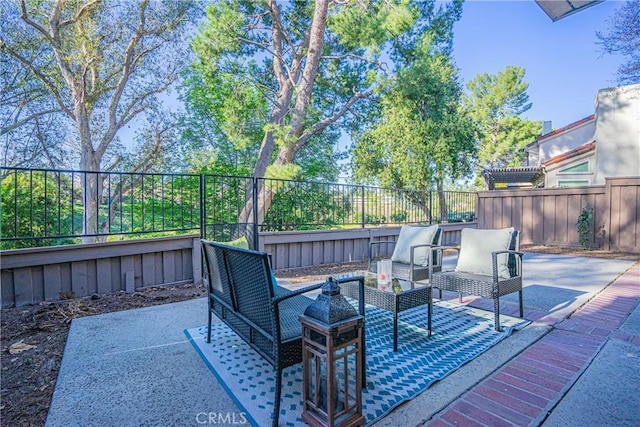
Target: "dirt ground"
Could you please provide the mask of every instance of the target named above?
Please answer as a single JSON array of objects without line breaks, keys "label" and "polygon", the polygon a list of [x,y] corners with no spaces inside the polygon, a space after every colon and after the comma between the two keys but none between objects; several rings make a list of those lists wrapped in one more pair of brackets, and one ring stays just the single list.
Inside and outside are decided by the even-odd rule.
[{"label": "dirt ground", "polygon": [[[186,285],[148,288],[132,294],[97,295],[74,299],[65,299],[55,302],[45,302],[35,305],[1,310],[1,320],[0,426],[44,426],[62,357],[71,321],[76,318],[181,301],[207,296],[202,286]],[[301,282],[326,278],[326,276],[365,268],[365,262],[281,271],[276,272],[277,277],[292,282]],[[591,256],[613,259],[640,260],[640,255],[602,251],[588,251],[572,248],[529,246],[521,250],[532,252],[541,252],[579,256]]]}]

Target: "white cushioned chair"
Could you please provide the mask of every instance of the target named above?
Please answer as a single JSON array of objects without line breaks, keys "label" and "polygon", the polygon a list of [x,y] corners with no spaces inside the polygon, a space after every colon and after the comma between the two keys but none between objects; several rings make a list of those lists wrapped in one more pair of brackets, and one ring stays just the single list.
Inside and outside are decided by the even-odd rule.
[{"label": "white cushioned chair", "polygon": [[431,286],[440,290],[440,297],[443,289],[464,294],[476,295],[494,299],[495,330],[500,331],[499,314],[499,297],[515,292],[519,292],[519,307],[520,317],[523,317],[522,283],[522,254],[519,250],[519,232],[511,228],[491,230],[481,230],[469,228],[464,228],[462,232],[460,247],[438,247],[433,250],[441,260],[443,249],[453,249],[458,251],[457,265],[453,271],[430,271],[430,278]]},{"label": "white cushioned chair", "polygon": [[441,271],[441,258],[440,254],[431,253],[432,248],[441,245],[442,230],[438,225],[420,226],[412,226],[406,225],[401,228],[397,241],[386,240],[369,242],[369,269],[373,272],[377,271],[377,261],[381,258],[375,255],[380,254],[380,245],[394,245],[394,250],[391,258],[392,264],[392,275],[396,278],[414,281],[425,280],[429,278],[429,271]]}]

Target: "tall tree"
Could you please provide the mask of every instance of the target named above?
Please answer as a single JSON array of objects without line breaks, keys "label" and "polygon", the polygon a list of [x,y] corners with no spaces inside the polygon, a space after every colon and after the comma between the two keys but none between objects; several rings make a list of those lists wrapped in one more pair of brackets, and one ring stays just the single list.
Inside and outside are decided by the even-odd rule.
[{"label": "tall tree", "polygon": [[[434,43],[432,33],[425,33],[414,49],[404,56],[405,67],[399,72],[396,83],[383,97],[381,118],[357,140],[354,151],[355,177],[361,180],[373,179],[385,186],[415,190],[437,189],[442,201],[445,178],[458,179],[469,172],[470,161],[475,154],[474,126],[470,117],[460,104],[462,89],[457,78],[457,71],[450,58],[447,50]],[[429,211],[429,193],[420,191],[406,193],[413,195],[412,199],[431,217],[433,213]],[[446,203],[440,203],[441,217],[446,218]]]},{"label": "tall tree", "polygon": [[[129,2],[92,0],[19,0],[17,8],[11,8],[7,11],[0,42],[4,59],[20,65],[38,90],[24,97],[30,109],[16,109],[11,122],[24,124],[53,115],[60,128],[67,128],[76,147],[80,169],[88,171],[110,170],[118,166],[123,157],[114,152],[118,132],[133,121],[149,114],[155,119],[161,109],[157,96],[165,91],[175,82],[189,55],[183,36],[196,8],[196,3],[189,0],[148,1],[142,0]],[[97,174],[88,174],[83,190],[85,234],[94,235],[99,233],[97,221],[99,197],[102,193],[105,178]],[[165,142],[162,132],[156,132],[153,138],[147,139],[147,148],[135,170],[142,171],[148,169],[161,150],[153,145]]]},{"label": "tall tree", "polygon": [[[256,177],[274,176],[291,177],[299,172],[298,162],[306,146],[322,135],[326,138],[330,127],[340,127],[348,132],[358,126],[358,121],[368,115],[361,113],[376,90],[387,80],[390,73],[382,60],[384,51],[392,54],[416,42],[412,34],[429,26],[437,17],[433,0],[416,3],[405,0],[376,0],[337,2],[328,0],[281,2],[269,0],[263,2],[225,0],[211,4],[207,12],[208,19],[192,44],[198,58],[197,69],[206,80],[223,79],[222,86],[241,87],[242,93],[259,93],[269,104],[258,109],[254,117],[262,117],[262,136],[252,174]],[[269,188],[262,188],[257,216],[262,219],[273,195]],[[252,216],[253,206],[248,200],[239,222],[245,222]],[[239,135],[230,136],[219,121],[218,126],[230,140]],[[220,103],[227,119],[232,112]],[[340,133],[335,132],[328,137],[335,142]]]},{"label": "tall tree", "polygon": [[620,66],[617,73],[618,81],[619,85],[640,83],[640,0],[629,0],[617,9],[613,17],[610,22],[610,27],[607,33],[596,32],[596,34],[604,51],[609,54],[621,54],[627,58],[627,62]]},{"label": "tall tree", "polygon": [[485,73],[479,74],[467,84],[469,92],[464,100],[479,128],[478,175],[483,168],[491,168],[511,166],[517,165],[522,158],[522,148],[540,134],[541,128],[541,123],[521,119],[519,116],[530,109],[532,105],[527,94],[528,84],[524,81],[525,69],[517,66],[507,66],[505,70],[494,75]]}]

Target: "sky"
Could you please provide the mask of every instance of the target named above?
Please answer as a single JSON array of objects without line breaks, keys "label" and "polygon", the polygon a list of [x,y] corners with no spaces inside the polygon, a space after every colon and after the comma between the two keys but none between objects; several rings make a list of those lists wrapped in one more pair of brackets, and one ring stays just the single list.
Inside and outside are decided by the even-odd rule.
[{"label": "sky", "polygon": [[615,73],[618,67],[623,61],[621,57],[603,54],[601,46],[597,45],[596,31],[607,32],[615,10],[623,5],[622,1],[607,0],[554,22],[546,14],[533,0],[490,1],[466,0],[461,20],[456,23],[454,29],[454,56],[464,85],[480,73],[496,74],[510,65],[520,66],[526,69],[524,80],[529,84],[528,94],[533,107],[523,114],[523,118],[538,121],[551,121],[554,129],[564,126],[594,113],[594,103],[596,92],[600,89],[616,86]]}]

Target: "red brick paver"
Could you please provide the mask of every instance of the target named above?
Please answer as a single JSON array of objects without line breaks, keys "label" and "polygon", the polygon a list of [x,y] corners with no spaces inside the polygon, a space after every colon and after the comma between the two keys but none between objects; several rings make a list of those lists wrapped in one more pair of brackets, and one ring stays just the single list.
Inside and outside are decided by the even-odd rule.
[{"label": "red brick paver", "polygon": [[538,424],[577,380],[608,339],[618,339],[640,346],[640,337],[617,330],[640,300],[640,263],[620,277],[567,319],[556,324],[550,332],[488,377],[442,411],[426,424],[431,427],[460,426],[516,426]]}]

